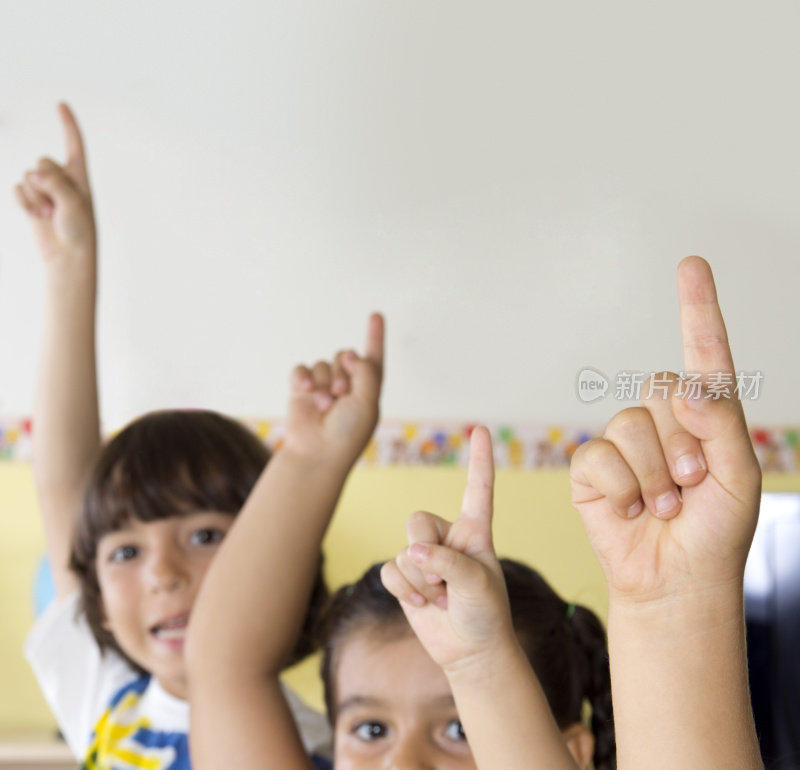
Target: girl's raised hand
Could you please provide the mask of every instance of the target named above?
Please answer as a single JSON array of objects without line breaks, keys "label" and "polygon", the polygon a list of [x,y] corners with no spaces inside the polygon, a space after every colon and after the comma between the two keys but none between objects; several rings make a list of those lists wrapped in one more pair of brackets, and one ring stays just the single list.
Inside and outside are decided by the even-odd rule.
[{"label": "girl's raised hand", "polygon": [[494,470],[491,439],[487,428],[479,427],[472,432],[467,482],[460,516],[453,524],[427,513],[413,514],[408,523],[409,547],[383,566],[381,576],[385,587],[400,601],[410,625],[434,661],[448,671],[467,665],[479,665],[484,656],[496,656],[498,638],[514,639],[504,579],[493,548],[491,527],[492,523]]},{"label": "girl's raised hand", "polygon": [[95,222],[84,147],[79,127],[73,113],[65,103],[60,103],[58,109],[66,140],[66,161],[62,166],[48,158],[40,159],[35,169],[27,172],[15,189],[16,198],[31,220],[38,246],[47,263],[52,263],[60,258],[88,255],[93,257],[96,246]]},{"label": "girl's raised hand", "polygon": [[384,354],[384,320],[380,314],[374,313],[369,318],[364,356],[360,356],[353,350],[340,351],[331,362],[320,361],[310,368],[302,365],[295,368],[291,380],[291,391],[284,446],[298,454],[345,462],[352,465],[364,449],[378,421]]},{"label": "girl's raised hand", "polygon": [[[699,257],[688,257],[679,265],[678,276],[685,372],[701,374],[702,392],[688,393],[687,383],[670,373],[657,376],[658,385],[640,407],[624,410],[611,420],[603,436],[580,446],[573,457],[570,474],[573,500],[604,571],[612,599],[654,601],[741,582],[746,557],[756,525],[760,494],[761,472],[753,450],[736,386],[732,357],[710,267]],[[728,397],[713,398],[708,386],[714,382],[729,382]]]}]

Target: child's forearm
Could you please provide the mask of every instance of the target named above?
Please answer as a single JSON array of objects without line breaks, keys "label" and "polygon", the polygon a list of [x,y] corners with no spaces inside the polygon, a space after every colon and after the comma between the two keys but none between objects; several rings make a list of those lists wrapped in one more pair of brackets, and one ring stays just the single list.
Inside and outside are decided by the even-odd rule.
[{"label": "child's forearm", "polygon": [[277,676],[292,649],[305,614],[320,555],[321,543],[349,469],[333,459],[298,456],[285,447],[270,461],[210,568],[193,612],[188,653],[192,671],[196,668],[207,678],[213,666],[224,679]]},{"label": "child's forearm", "polygon": [[524,653],[514,639],[497,646],[489,660],[468,662],[457,669],[446,672],[455,700],[460,719],[477,765],[479,769],[526,770],[576,770],[577,766],[553,717],[544,693]]},{"label": "child's forearm", "polygon": [[299,770],[310,766],[280,688],[278,676],[295,643],[306,610],[319,559],[322,539],[349,469],[332,462],[300,457],[283,447],[269,463],[211,565],[193,609],[186,651],[189,676],[189,695],[192,706],[192,749],[200,767],[229,766],[232,752],[247,760],[235,766],[279,767],[283,770]]},{"label": "child's forearm", "polygon": [[312,770],[312,765],[307,755],[279,682],[275,679],[233,693],[229,690],[217,697],[207,689],[202,698],[195,698],[190,689],[191,713],[190,743],[193,770],[219,770],[223,768],[258,768],[262,770]]},{"label": "child's forearm", "polygon": [[92,253],[65,264],[48,265],[42,347],[35,403],[33,438],[34,445],[33,466],[54,578],[59,596],[68,593],[77,584],[68,569],[69,551],[76,519],[87,479],[100,448],[100,434],[95,352],[96,269]]},{"label": "child's forearm", "polygon": [[[651,606],[612,599],[609,614],[609,646],[619,769],[653,768],[703,770],[714,767],[748,770],[762,767],[749,698],[742,591],[741,585],[716,587],[685,597],[671,597]],[[726,729],[720,729],[721,718]]]}]

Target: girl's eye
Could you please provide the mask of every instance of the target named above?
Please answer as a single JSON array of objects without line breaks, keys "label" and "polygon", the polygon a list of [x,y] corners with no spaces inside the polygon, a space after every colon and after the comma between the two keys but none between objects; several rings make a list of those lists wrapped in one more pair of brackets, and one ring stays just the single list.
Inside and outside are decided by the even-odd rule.
[{"label": "girl's eye", "polygon": [[352,729],[352,733],[356,735],[361,741],[369,742],[377,740],[384,737],[388,734],[388,729],[386,725],[380,722],[374,721],[364,721],[359,723]]},{"label": "girl's eye", "polygon": [[116,563],[122,563],[130,560],[134,558],[138,555],[139,551],[137,547],[130,545],[124,545],[116,548],[112,551],[109,557],[109,561]]},{"label": "girl's eye", "polygon": [[192,544],[199,545],[209,545],[219,543],[223,538],[225,533],[222,530],[214,528],[203,528],[192,533],[191,540]]},{"label": "girl's eye", "polygon": [[455,741],[466,742],[466,736],[461,723],[459,719],[454,719],[447,724],[445,728],[445,734],[448,739]]}]

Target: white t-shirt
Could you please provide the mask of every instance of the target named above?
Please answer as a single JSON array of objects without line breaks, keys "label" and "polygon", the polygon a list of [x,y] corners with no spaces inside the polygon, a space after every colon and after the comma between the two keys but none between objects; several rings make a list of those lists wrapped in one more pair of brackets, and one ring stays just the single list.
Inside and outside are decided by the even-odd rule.
[{"label": "white t-shirt", "polygon": [[[36,622],[25,643],[25,655],[33,669],[41,689],[73,754],[90,770],[97,768],[131,769],[147,767],[153,770],[189,770],[188,747],[189,711],[188,702],[170,695],[152,677],[139,675],[118,655],[110,651],[102,655],[82,613],[78,612],[78,592],[60,602],[54,602]],[[284,691],[308,753],[330,756],[331,733],[325,717],[306,706],[298,696],[284,687]]]}]

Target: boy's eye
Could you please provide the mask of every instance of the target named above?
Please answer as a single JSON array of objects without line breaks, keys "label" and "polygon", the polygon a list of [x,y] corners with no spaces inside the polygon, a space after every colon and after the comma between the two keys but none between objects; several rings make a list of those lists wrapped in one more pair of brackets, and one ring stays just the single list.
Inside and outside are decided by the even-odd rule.
[{"label": "boy's eye", "polygon": [[207,545],[219,543],[223,538],[225,533],[221,530],[216,528],[203,528],[192,533],[191,540],[192,544],[199,545]]},{"label": "boy's eye", "polygon": [[116,548],[112,551],[109,557],[109,561],[116,563],[120,563],[128,561],[136,557],[139,551],[137,547],[130,545],[124,545]]},{"label": "boy's eye", "polygon": [[461,723],[459,719],[454,719],[447,724],[445,728],[445,734],[448,739],[455,741],[466,742],[466,736]]},{"label": "boy's eye", "polygon": [[354,726],[352,732],[361,740],[367,742],[375,741],[386,736],[389,730],[386,725],[377,721],[363,721]]}]

